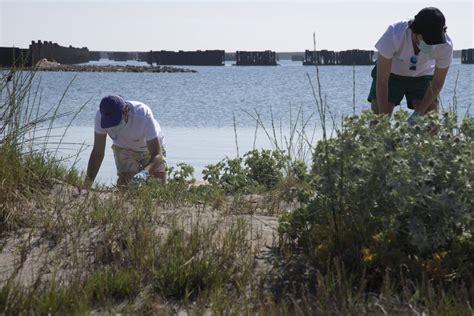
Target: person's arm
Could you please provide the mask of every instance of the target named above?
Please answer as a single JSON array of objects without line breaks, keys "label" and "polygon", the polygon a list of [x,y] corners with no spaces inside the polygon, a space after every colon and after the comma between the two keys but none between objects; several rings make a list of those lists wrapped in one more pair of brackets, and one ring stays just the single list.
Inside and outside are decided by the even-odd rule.
[{"label": "person's arm", "polygon": [[161,149],[161,146],[158,138],[155,138],[147,142],[147,145],[150,156],[150,160],[148,164],[143,168],[150,174],[152,174],[160,179],[164,184],[166,181],[166,170],[164,170],[164,160]]},{"label": "person's arm", "polygon": [[376,89],[376,97],[378,112],[380,114],[390,114],[391,110],[389,106],[388,93],[388,88],[389,78],[391,70],[392,60],[384,57],[379,53],[377,59]]},{"label": "person's arm", "polygon": [[89,160],[87,170],[86,183],[91,186],[96,177],[102,163],[104,156],[106,143],[106,139],[107,135],[106,134],[102,134],[94,133],[94,143],[92,151]]},{"label": "person's arm", "polygon": [[424,96],[422,101],[416,107],[416,111],[422,115],[426,113],[429,108],[435,101],[442,89],[449,69],[449,67],[444,68],[435,68],[433,79]]}]

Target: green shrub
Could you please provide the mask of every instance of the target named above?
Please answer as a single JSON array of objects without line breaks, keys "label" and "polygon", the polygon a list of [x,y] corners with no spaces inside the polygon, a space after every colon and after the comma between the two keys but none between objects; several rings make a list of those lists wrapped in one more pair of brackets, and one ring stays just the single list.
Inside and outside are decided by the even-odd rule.
[{"label": "green shrub", "polygon": [[203,170],[204,179],[212,185],[220,187],[227,193],[252,193],[256,191],[266,191],[274,188],[283,179],[286,174],[285,169],[289,163],[289,158],[282,150],[268,150],[262,149],[260,150],[252,150],[245,154],[243,158],[225,159],[218,163],[209,165]]},{"label": "green shrub", "polygon": [[433,281],[462,280],[472,282],[474,267],[474,236],[474,158],[474,120],[470,117],[465,117],[461,124],[457,124],[457,117],[445,113],[439,120],[436,116],[421,119],[414,127],[406,125],[406,112],[397,112],[393,121],[383,117],[374,127],[368,127],[375,118],[371,113],[367,112],[358,117],[347,118],[335,138],[320,141],[314,154],[311,175],[312,194],[307,206],[282,216],[280,228],[282,250],[299,253],[300,260],[314,270],[325,270],[328,262],[336,258],[341,261],[347,270],[360,276],[365,273],[373,284],[379,284],[387,270],[398,275],[402,272],[418,281],[424,275]]},{"label": "green shrub", "polygon": [[177,168],[171,167],[169,167],[167,171],[169,183],[172,183],[176,182],[182,184],[187,184],[194,183],[195,179],[193,177],[194,167],[190,165],[183,163],[177,163]]},{"label": "green shrub", "polygon": [[250,151],[244,155],[245,159],[245,164],[248,168],[248,177],[266,189],[274,188],[283,177],[282,171],[288,158],[285,156],[283,151],[276,150],[274,151],[261,149],[263,150],[254,150]]},{"label": "green shrub", "polygon": [[248,177],[248,169],[242,165],[243,159],[241,158],[237,158],[231,159],[227,158],[215,164],[211,164],[206,166],[203,171],[203,179],[208,181],[212,185],[223,189],[227,193],[247,193],[252,191],[257,185],[257,183]]}]

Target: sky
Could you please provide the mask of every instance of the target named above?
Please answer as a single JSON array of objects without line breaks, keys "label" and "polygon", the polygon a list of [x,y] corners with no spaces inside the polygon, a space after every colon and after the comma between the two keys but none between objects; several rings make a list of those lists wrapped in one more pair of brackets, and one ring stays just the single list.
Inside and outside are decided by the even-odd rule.
[{"label": "sky", "polygon": [[449,33],[456,49],[474,48],[474,0],[448,0],[442,1],[404,0],[397,1],[379,0],[364,1],[356,0],[316,0],[310,1],[232,0],[211,1],[207,0],[141,1],[77,1],[0,0],[0,46],[27,48],[32,40],[53,41],[63,46],[86,47],[90,50],[113,51],[186,50],[222,49],[231,52],[238,50],[272,50],[282,52],[302,51],[313,48],[313,31],[316,36],[317,49],[341,50],[352,49],[374,49],[374,44],[392,22],[412,18],[423,7],[436,6],[443,12],[446,18]]}]

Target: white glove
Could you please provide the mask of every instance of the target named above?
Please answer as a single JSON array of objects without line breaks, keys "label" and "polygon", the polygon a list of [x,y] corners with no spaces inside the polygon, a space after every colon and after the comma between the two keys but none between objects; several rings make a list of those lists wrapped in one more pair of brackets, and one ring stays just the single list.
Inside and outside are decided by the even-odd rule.
[{"label": "white glove", "polygon": [[132,177],[132,181],[137,183],[139,182],[143,182],[147,180],[147,179],[150,175],[148,171],[147,170],[143,170],[139,172]]},{"label": "white glove", "polygon": [[415,123],[416,118],[420,117],[421,115],[421,113],[420,113],[415,110],[407,120],[408,125],[413,126]]}]

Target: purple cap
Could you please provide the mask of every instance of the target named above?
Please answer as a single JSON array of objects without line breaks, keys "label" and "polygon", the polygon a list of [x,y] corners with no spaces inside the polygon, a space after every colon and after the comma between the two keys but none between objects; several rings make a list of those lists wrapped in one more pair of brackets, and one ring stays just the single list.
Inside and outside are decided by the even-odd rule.
[{"label": "purple cap", "polygon": [[114,95],[110,95],[103,98],[100,103],[101,123],[101,128],[108,128],[116,126],[119,124],[122,118],[122,113],[125,105],[125,101],[122,97]]}]

